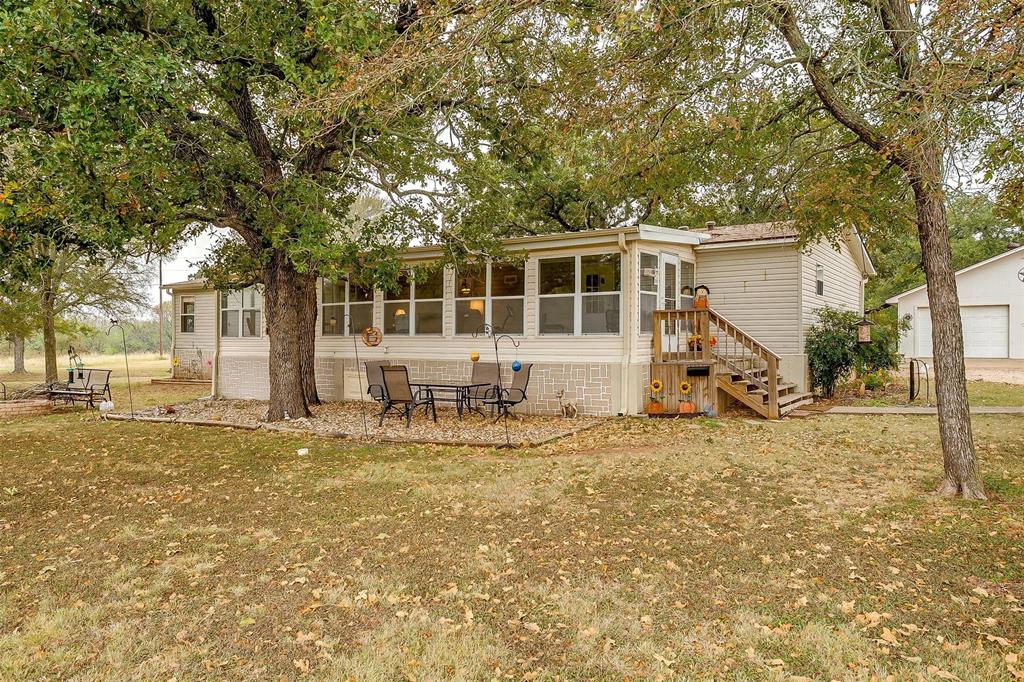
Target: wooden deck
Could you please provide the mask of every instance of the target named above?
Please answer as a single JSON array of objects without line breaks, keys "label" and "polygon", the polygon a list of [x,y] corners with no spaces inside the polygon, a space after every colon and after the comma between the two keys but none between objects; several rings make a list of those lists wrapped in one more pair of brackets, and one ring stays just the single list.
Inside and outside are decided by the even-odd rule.
[{"label": "wooden deck", "polygon": [[653,358],[651,368],[651,379],[660,379],[665,386],[665,407],[671,406],[669,388],[675,386],[678,394],[678,383],[691,374],[691,367],[708,367],[707,376],[690,382],[699,388],[698,409],[718,405],[716,389],[747,406],[766,419],[778,419],[812,401],[809,393],[798,392],[796,383],[785,381],[779,371],[779,356],[711,308],[692,309],[654,311]]}]

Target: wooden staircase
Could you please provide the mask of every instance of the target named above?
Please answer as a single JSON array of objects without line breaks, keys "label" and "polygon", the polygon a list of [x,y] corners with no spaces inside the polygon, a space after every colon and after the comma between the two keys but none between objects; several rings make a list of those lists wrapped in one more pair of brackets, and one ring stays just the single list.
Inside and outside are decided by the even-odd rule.
[{"label": "wooden staircase", "polygon": [[714,367],[712,383],[719,389],[765,418],[778,419],[813,401],[811,394],[798,391],[796,384],[785,380],[779,372],[779,356],[715,311],[707,309],[666,310],[655,311],[654,362],[656,366],[671,363],[688,364],[702,362]]},{"label": "wooden staircase", "polygon": [[[769,418],[782,418],[794,410],[813,401],[813,397],[810,393],[798,391],[795,383],[785,381],[781,374],[777,375],[775,386],[775,406],[771,405],[769,383],[764,369],[748,370],[735,370],[730,368],[717,374],[717,384],[718,388],[764,417]],[[773,409],[778,411],[776,417],[771,416]]]}]

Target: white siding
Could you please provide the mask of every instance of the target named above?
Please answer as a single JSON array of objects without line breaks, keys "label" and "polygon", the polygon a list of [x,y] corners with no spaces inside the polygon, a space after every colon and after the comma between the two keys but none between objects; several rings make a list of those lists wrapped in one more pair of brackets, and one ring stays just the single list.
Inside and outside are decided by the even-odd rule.
[{"label": "white siding", "polygon": [[802,340],[800,334],[800,254],[793,245],[719,248],[697,248],[697,283],[706,285],[710,290],[710,305],[745,332],[779,355],[796,354],[801,352]]},{"label": "white siding", "polygon": [[[208,290],[197,290],[195,291],[172,291],[172,357],[179,358],[179,367],[188,367],[191,361],[199,358],[199,353],[202,352],[202,362],[211,366],[216,346],[216,326],[217,314],[216,307],[217,297],[216,292]],[[194,332],[186,333],[181,331],[182,298],[193,297],[196,303]],[[209,377],[209,368],[203,371]]]},{"label": "white siding", "polygon": [[[801,277],[802,281],[802,323],[804,332],[817,322],[817,310],[826,306],[863,313],[863,275],[845,240],[840,243],[838,248],[826,242],[819,242],[808,247],[802,255]],[[824,290],[822,295],[817,295],[816,284],[816,271],[819,264],[824,269]],[[803,343],[803,334],[801,334],[801,352]]]}]

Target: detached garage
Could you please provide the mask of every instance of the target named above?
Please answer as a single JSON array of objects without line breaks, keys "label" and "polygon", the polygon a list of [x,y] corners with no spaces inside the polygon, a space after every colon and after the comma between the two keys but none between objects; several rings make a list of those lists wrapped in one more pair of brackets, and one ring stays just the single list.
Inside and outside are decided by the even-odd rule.
[{"label": "detached garage", "polygon": [[[959,271],[956,275],[966,357],[979,359],[1002,358],[1024,359],[1024,247],[1017,247],[997,256]],[[906,357],[932,358],[933,354],[930,310],[926,288],[922,286],[891,298],[886,302],[898,306],[900,318],[910,315],[912,328],[900,342],[900,351]]]}]

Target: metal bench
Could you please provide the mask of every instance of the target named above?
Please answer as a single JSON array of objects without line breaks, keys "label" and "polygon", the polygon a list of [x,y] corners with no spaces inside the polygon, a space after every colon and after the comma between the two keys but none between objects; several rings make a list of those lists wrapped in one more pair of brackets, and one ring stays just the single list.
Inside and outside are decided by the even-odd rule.
[{"label": "metal bench", "polygon": [[111,399],[109,381],[112,370],[98,369],[78,368],[74,370],[72,380],[65,384],[61,383],[51,384],[47,390],[47,398],[53,402],[62,401],[66,404],[84,403],[90,408],[95,407],[96,400]]}]

